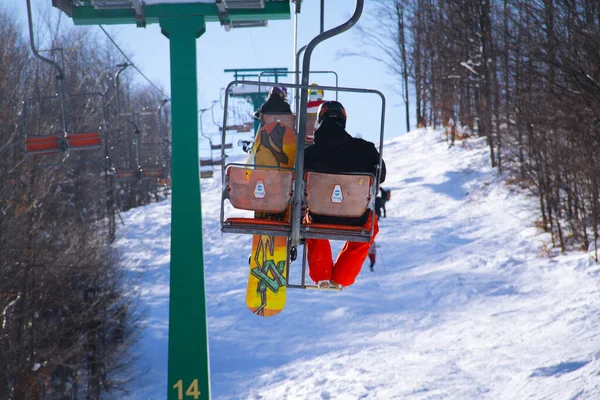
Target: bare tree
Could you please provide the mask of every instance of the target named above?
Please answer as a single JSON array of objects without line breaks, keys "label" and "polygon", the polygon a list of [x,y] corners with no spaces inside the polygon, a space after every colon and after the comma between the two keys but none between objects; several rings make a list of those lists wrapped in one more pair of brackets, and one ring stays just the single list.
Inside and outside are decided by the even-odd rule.
[{"label": "bare tree", "polygon": [[[0,9],[0,33],[4,39],[0,44],[0,174],[0,300],[0,399],[80,398],[100,399],[107,393],[125,390],[130,377],[133,358],[130,348],[137,335],[136,319],[140,314],[131,298],[123,295],[125,281],[110,246],[115,234],[114,176],[110,160],[118,156],[125,142],[110,139],[112,130],[118,130],[123,121],[114,112],[114,76],[116,52],[86,30],[67,30],[50,12],[39,40],[53,50],[48,54],[62,66],[66,74],[69,132],[86,132],[101,129],[109,143],[103,150],[51,154],[25,156],[25,135],[46,135],[61,134],[60,98],[56,97],[56,70],[32,57],[26,40],[20,36],[14,17],[4,9]],[[152,138],[158,137],[158,121],[143,124],[144,133]],[[147,152],[153,163],[164,163],[165,153]],[[142,104],[149,89],[141,88],[134,98]],[[148,193],[155,189],[146,183],[143,189]]]}]

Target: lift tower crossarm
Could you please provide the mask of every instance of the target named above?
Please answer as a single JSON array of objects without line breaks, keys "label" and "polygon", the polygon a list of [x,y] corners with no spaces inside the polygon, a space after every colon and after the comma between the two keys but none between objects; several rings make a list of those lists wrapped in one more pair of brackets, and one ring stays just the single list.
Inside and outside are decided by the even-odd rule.
[{"label": "lift tower crossarm", "polygon": [[73,5],[70,11],[75,25],[88,25],[135,24],[142,27],[148,24],[159,23],[160,18],[171,17],[184,17],[203,16],[206,22],[219,22],[223,25],[228,25],[233,22],[242,22],[262,20],[281,20],[290,18],[290,6],[288,2],[266,2],[263,9],[228,9],[226,15],[220,12],[216,3],[205,3],[147,4],[144,8],[143,21],[141,21],[134,8],[99,9],[94,7],[91,3],[85,2],[80,6]]}]

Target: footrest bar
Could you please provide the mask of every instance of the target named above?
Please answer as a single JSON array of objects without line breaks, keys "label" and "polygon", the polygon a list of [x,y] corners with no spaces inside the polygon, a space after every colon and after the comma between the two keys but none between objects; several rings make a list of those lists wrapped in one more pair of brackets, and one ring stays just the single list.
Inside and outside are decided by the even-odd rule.
[{"label": "footrest bar", "polygon": [[221,231],[224,233],[252,234],[260,235],[277,236],[290,236],[291,229],[286,228],[272,227],[266,227],[263,225],[241,225],[239,226],[222,226]]},{"label": "footrest bar", "polygon": [[301,229],[301,238],[325,239],[334,240],[338,240],[360,242],[370,242],[370,231],[362,231],[357,232],[349,231],[339,231],[328,229],[314,228],[310,228],[307,226],[303,226]]},{"label": "footrest bar", "polygon": [[331,287],[321,287],[314,285],[306,285],[305,289],[313,290],[332,291],[341,292],[342,290],[342,288],[341,287],[337,288]]}]

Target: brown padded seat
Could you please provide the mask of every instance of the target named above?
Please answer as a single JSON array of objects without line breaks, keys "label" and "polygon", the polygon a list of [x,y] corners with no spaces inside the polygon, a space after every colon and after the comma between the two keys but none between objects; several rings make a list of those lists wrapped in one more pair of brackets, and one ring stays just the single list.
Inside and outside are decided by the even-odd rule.
[{"label": "brown padded seat", "polygon": [[366,212],[371,198],[370,192],[373,179],[371,175],[353,175],[331,174],[310,171],[305,174],[306,188],[306,196],[307,206],[313,214],[328,216],[347,217],[359,217]]},{"label": "brown padded seat", "polygon": [[229,199],[233,207],[238,209],[249,210],[260,212],[282,212],[286,210],[290,203],[293,191],[293,171],[289,170],[273,169],[254,169],[250,167],[230,166],[227,170],[228,181],[226,191],[227,189]]}]

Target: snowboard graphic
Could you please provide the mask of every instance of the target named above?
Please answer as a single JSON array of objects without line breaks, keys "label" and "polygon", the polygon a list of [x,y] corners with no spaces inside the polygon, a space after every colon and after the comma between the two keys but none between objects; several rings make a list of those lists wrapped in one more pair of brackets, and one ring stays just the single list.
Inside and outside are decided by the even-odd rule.
[{"label": "snowboard graphic", "polygon": [[[277,314],[284,308],[286,300],[286,274],[289,253],[287,236],[254,235],[250,263],[250,270],[246,298],[247,307],[255,314],[261,316],[272,316]],[[268,123],[259,128],[247,164],[292,168],[295,162],[296,150],[296,134],[290,126],[279,120]],[[289,218],[290,208],[282,213],[255,212],[255,218],[275,220],[284,220]],[[269,187],[257,187],[254,194],[260,196],[268,195]],[[292,115],[281,115],[282,119],[285,117],[294,119]]]}]

